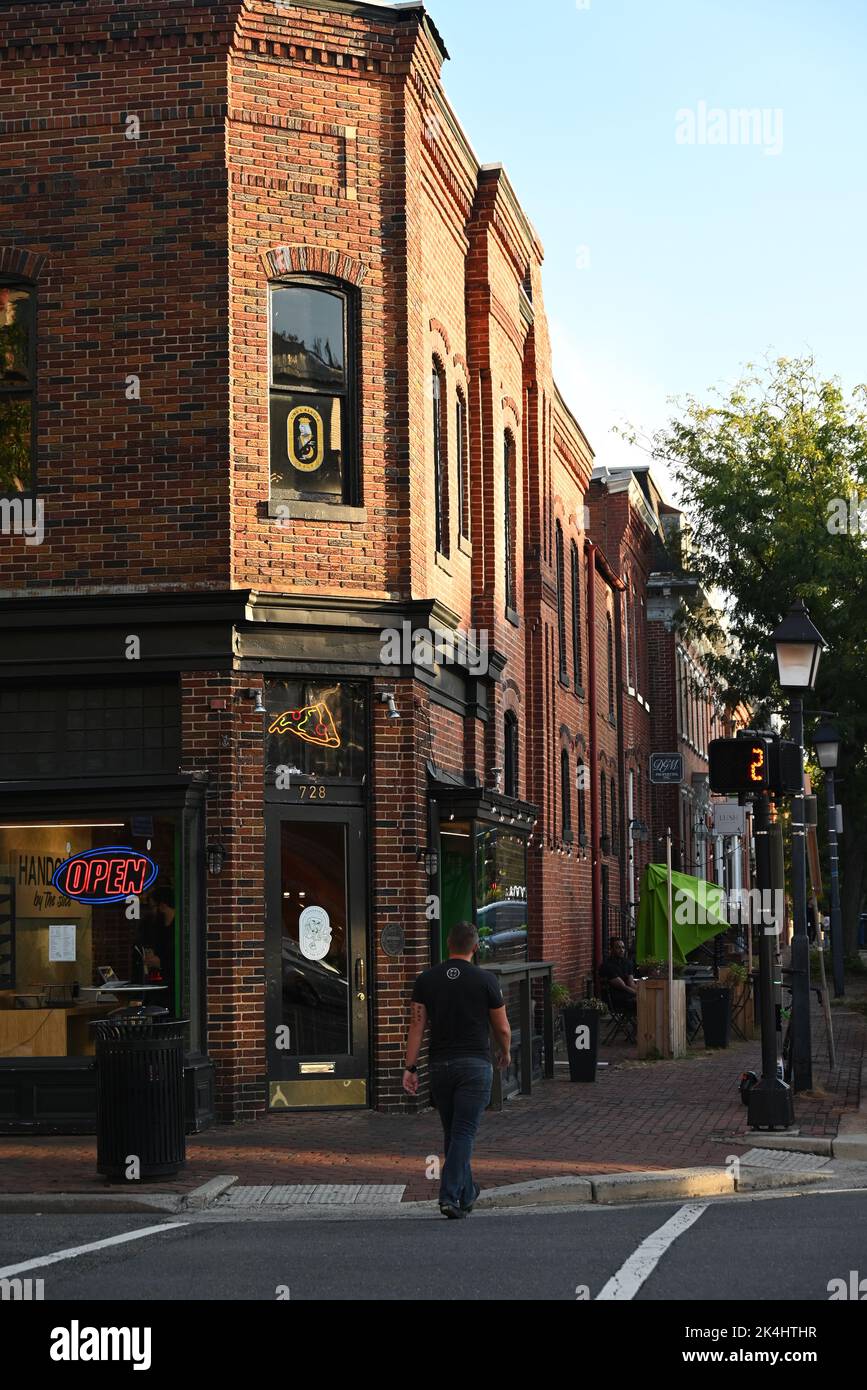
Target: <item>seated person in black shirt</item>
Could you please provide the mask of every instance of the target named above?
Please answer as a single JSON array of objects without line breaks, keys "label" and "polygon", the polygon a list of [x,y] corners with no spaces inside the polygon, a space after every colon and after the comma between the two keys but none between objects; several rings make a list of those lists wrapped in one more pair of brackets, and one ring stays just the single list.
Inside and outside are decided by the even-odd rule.
[{"label": "seated person in black shirt", "polygon": [[612,1005],[622,1012],[635,1013],[637,1005],[637,984],[634,978],[634,962],[626,956],[625,944],[621,938],[614,938],[610,944],[610,954],[600,968],[600,979],[608,983]]}]

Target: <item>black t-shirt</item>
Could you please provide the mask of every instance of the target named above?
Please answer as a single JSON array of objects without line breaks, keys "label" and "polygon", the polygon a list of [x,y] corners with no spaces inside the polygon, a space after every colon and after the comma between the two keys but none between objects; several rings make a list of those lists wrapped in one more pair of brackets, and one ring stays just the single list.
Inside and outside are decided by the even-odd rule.
[{"label": "black t-shirt", "polygon": [[504,1006],[503,997],[496,976],[468,962],[452,959],[423,972],[416,981],[412,1001],[424,1005],[429,1016],[431,1031],[430,1054],[431,1062],[462,1056],[480,1056],[490,1060],[489,1031],[489,1011]]},{"label": "black t-shirt", "polygon": [[627,956],[621,957],[609,956],[600,969],[601,978],[610,982],[616,979],[626,980],[635,973],[635,965]]}]

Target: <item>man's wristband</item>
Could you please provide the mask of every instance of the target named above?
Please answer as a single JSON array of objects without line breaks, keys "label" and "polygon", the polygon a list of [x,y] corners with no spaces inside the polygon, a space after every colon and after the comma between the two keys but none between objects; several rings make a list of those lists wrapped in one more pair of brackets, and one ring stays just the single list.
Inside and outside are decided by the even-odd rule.
[{"label": "man's wristband", "polygon": [[418,1066],[414,1065],[410,1066],[408,1065],[404,1067],[405,1072],[406,1072],[414,1075],[418,1073]]}]

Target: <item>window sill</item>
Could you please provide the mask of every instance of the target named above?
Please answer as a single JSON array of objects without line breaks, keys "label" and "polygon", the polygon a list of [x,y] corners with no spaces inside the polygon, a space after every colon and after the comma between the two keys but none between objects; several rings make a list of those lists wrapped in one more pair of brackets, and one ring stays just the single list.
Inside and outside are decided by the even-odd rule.
[{"label": "window sill", "polygon": [[450,559],[439,551],[435,551],[435,565],[451,578],[453,573],[452,569]]},{"label": "window sill", "polygon": [[267,505],[266,517],[277,522],[285,520],[331,521],[335,523],[363,525],[367,523],[367,509],[363,507],[295,500],[280,501],[279,497],[272,497]]},{"label": "window sill", "polygon": [[576,682],[574,685],[574,692],[580,699],[585,700],[586,698],[586,692],[584,686]]},{"label": "window sill", "polygon": [[507,606],[505,615],[508,623],[517,628],[520,628],[520,617],[517,611]]},{"label": "window sill", "polygon": [[461,535],[458,539],[458,549],[460,553],[471,559],[473,555],[473,548],[471,542]]}]

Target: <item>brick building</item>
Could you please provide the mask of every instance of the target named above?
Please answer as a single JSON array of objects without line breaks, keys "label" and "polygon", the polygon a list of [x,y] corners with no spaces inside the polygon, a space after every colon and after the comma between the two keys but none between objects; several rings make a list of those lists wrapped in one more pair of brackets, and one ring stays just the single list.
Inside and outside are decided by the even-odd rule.
[{"label": "brick building", "polygon": [[450,924],[475,916],[487,962],[552,961],[557,979],[580,991],[633,908],[651,827],[673,811],[652,802],[646,759],[676,735],[653,719],[676,706],[667,589],[656,559],[662,508],[640,477],[593,476],[593,452],[554,382],[541,276],[543,249],[501,166],[480,166],[440,86],[445,47],[424,7],[349,3],[24,3],[0,3],[0,102],[8,195],[0,248],[0,326],[6,371],[0,405],[2,485],[11,501],[39,503],[44,539],[4,534],[0,551],[0,874],[0,948],[0,1002],[31,993],[46,1021],[40,1050],[16,1035],[1,1064],[4,1127],[88,1128],[93,1086],[87,1023],[104,1008],[95,988],[107,966],[190,1020],[189,1084],[206,1099],[212,1063],[219,1117],[239,1121],[272,1109],[399,1104],[409,984],[441,951]]}]

